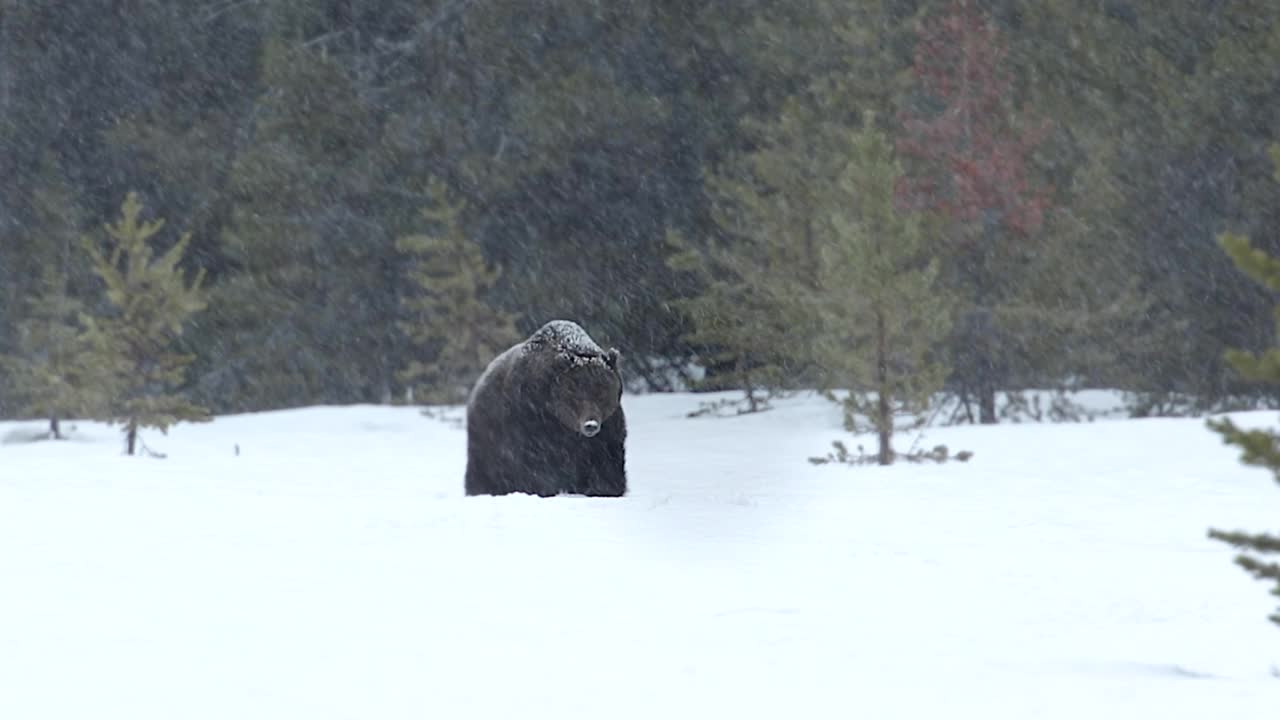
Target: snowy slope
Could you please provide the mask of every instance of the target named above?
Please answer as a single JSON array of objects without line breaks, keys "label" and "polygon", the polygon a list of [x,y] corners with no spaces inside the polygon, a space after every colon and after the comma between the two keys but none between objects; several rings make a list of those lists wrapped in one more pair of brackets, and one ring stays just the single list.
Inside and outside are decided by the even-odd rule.
[{"label": "snowy slope", "polygon": [[[72,442],[0,444],[0,718],[6,720],[448,718],[1052,718],[1271,719],[1280,714],[1280,630],[1266,622],[1275,598],[1230,562],[1231,549],[1205,538],[1206,528],[1277,530],[1280,493],[1265,472],[1244,467],[1199,420],[1106,420],[1088,424],[937,428],[925,439],[976,452],[969,464],[851,468],[808,464],[840,436],[838,411],[820,398],[797,398],[764,415],[724,419],[683,417],[700,397],[628,396],[630,496],[622,499],[463,498],[464,436],[460,427],[401,407],[316,408],[233,417],[144,437],[166,460],[121,457],[117,430],[80,423]],[[1240,416],[1260,425],[1280,422],[1275,412]],[[40,425],[7,423],[0,437]]]}]

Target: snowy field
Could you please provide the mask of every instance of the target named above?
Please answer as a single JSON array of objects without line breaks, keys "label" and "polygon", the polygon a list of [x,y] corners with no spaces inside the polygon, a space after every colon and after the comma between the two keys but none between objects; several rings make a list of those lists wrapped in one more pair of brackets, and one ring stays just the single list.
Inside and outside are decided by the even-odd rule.
[{"label": "snowy field", "polygon": [[[231,417],[143,438],[168,459],[124,458],[117,429],[79,423],[69,442],[15,442],[40,423],[0,423],[0,550],[0,717],[4,720],[289,720],[467,718],[782,718],[1275,720],[1280,714],[1280,631],[1265,620],[1277,599],[1231,562],[1232,549],[1206,538],[1207,529],[1277,530],[1280,523],[1280,491],[1263,470],[1245,468],[1202,420],[1164,419],[930,429],[925,441],[976,453],[968,464],[855,467],[807,463],[841,436],[838,409],[820,398],[793,398],[765,415],[686,419],[700,397],[628,395],[630,496],[622,499],[462,497],[465,437],[462,427],[403,407],[316,408]],[[1240,414],[1250,424],[1280,424],[1280,412]]]}]

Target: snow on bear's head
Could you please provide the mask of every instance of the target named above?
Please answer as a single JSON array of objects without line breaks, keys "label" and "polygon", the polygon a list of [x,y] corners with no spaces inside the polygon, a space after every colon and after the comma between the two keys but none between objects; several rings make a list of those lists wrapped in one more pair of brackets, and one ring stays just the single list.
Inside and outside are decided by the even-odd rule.
[{"label": "snow on bear's head", "polygon": [[619,353],[615,348],[603,349],[576,323],[565,320],[555,320],[545,324],[530,337],[525,348],[525,353],[548,353],[551,367],[549,410],[568,430],[593,438],[620,406],[622,386],[618,369]]}]

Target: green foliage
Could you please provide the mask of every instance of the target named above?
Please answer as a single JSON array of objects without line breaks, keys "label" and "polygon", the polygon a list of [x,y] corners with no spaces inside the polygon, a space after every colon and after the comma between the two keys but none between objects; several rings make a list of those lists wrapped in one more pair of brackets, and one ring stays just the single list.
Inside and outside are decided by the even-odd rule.
[{"label": "green foliage", "polygon": [[[1224,233],[1219,238],[1219,243],[1240,270],[1257,282],[1274,292],[1280,292],[1280,261],[1261,249],[1253,247],[1247,238],[1233,233]],[[1260,353],[1251,353],[1238,350],[1230,350],[1225,353],[1226,360],[1240,375],[1250,380],[1269,382],[1280,382],[1280,347],[1273,346]],[[1280,305],[1274,311],[1276,327],[1280,329]]]},{"label": "green foliage", "polygon": [[1031,159],[1052,127],[1017,98],[1005,35],[984,7],[962,0],[953,0],[920,23],[915,52],[913,101],[905,108],[903,132],[896,143],[909,169],[901,192],[907,203],[936,215],[947,277],[962,305],[952,329],[949,352],[954,386],[963,397],[977,399],[980,423],[997,423],[995,393],[1018,382],[1012,349],[1023,345],[1043,304],[1027,292],[1031,287],[1024,274],[1029,258],[1040,250],[1044,217],[1051,201]]},{"label": "green foliage", "polygon": [[431,229],[424,233],[401,236],[396,242],[397,250],[411,260],[408,270],[413,292],[400,300],[410,319],[398,323],[416,352],[397,378],[414,389],[414,397],[423,402],[464,403],[472,384],[494,356],[519,339],[512,314],[501,311],[485,301],[485,296],[502,274],[498,268],[489,268],[478,244],[466,233],[463,223],[466,201],[452,199],[443,181],[432,180],[426,192],[431,204],[419,211]]},{"label": "green foliage", "polygon": [[1260,286],[1241,282],[1228,257],[1207,240],[1228,226],[1255,237],[1272,252],[1279,207],[1274,201],[1276,185],[1262,149],[1280,133],[1280,117],[1271,111],[1280,95],[1280,65],[1259,61],[1280,49],[1280,5],[1258,0],[1229,0],[1209,7],[1144,0],[1119,3],[1017,2],[1018,32],[1008,34],[1036,76],[1026,87],[1031,100],[1061,128],[1046,146],[1040,163],[1055,176],[1070,223],[1087,228],[1095,242],[1075,257],[1096,257],[1099,287],[1111,283],[1118,268],[1143,290],[1143,312],[1120,323],[1122,344],[1102,333],[1068,343],[1072,355],[1124,347],[1092,382],[1134,390],[1134,412],[1188,414],[1216,410],[1245,396],[1256,399],[1275,390],[1264,384],[1239,382],[1217,348],[1262,348],[1267,342],[1270,300]]},{"label": "green foliage", "polygon": [[76,252],[82,212],[73,189],[53,156],[47,153],[41,156],[40,171],[31,190],[31,215],[18,233],[2,242],[26,249],[17,268],[21,273],[3,288],[14,293],[12,306],[20,309],[8,353],[0,358],[0,377],[9,389],[0,391],[11,404],[10,411],[19,415],[43,417],[49,421],[49,433],[52,438],[62,438],[60,420],[75,416],[88,416],[101,401],[94,391],[99,384],[92,380],[92,368],[83,362],[85,349],[79,319],[85,309],[75,290],[85,282],[90,271],[83,255]]},{"label": "green foliage", "polygon": [[377,119],[348,68],[322,44],[310,45],[272,38],[261,49],[262,81],[246,142],[229,169],[231,211],[222,238],[224,252],[237,270],[212,289],[214,300],[207,320],[219,342],[217,366],[205,368],[220,379],[221,402],[242,411],[287,405],[300,396],[331,403],[382,400],[394,383],[397,297],[394,216],[382,215],[383,206],[372,189],[380,179],[374,137]]},{"label": "green foliage", "polygon": [[915,428],[924,423],[931,399],[941,390],[948,369],[936,355],[951,326],[950,308],[954,303],[939,281],[939,263],[926,240],[919,213],[899,207],[895,193],[903,174],[887,135],[875,129],[873,116],[866,114],[862,128],[849,132],[841,157],[844,164],[836,182],[837,194],[823,212],[831,224],[831,239],[822,246],[819,304],[824,330],[818,345],[818,363],[829,371],[833,383],[851,389],[843,401],[846,430],[859,431],[858,416],[866,416],[879,438],[879,463],[890,464],[896,456],[891,445],[898,415],[915,416]]},{"label": "green foliage", "polygon": [[704,291],[694,296],[673,300],[671,304],[687,317],[694,329],[685,337],[699,352],[698,358],[707,368],[724,368],[721,373],[693,384],[695,389],[721,389],[726,382],[742,390],[747,413],[769,408],[769,399],[783,388],[787,379],[786,364],[795,360],[795,348],[791,344],[795,330],[787,315],[793,305],[778,279],[778,268],[770,266],[765,258],[770,248],[766,243],[750,239],[731,244],[713,240],[700,250],[687,241],[680,232],[668,232],[669,264],[676,271],[694,274]]},{"label": "green foliage", "polygon": [[[1273,583],[1272,594],[1280,597],[1280,563],[1264,561],[1261,557],[1267,555],[1280,555],[1280,535],[1210,529],[1208,535],[1212,538],[1226,543],[1242,551],[1236,558],[1236,563],[1260,580]],[[1280,481],[1280,435],[1272,430],[1243,430],[1228,418],[1207,421],[1209,428],[1218,433],[1226,444],[1234,445],[1242,449],[1241,459],[1244,464],[1266,468]],[[1270,620],[1280,626],[1280,609],[1270,616]],[[1275,376],[1275,381],[1280,381],[1280,376]]]},{"label": "green foliage", "polygon": [[[1270,429],[1244,430],[1227,417],[1219,419],[1207,421],[1208,427],[1220,435],[1224,443],[1237,446],[1241,451],[1241,460],[1244,464],[1268,469],[1276,482],[1280,484],[1280,433]],[[1275,583],[1271,593],[1280,597],[1280,563],[1265,561],[1258,556],[1280,555],[1280,535],[1254,534],[1210,529],[1209,536],[1243,551],[1236,559],[1237,564],[1259,579]],[[1252,246],[1246,237],[1230,233],[1219,235],[1219,243],[1241,271],[1273,292],[1280,291],[1280,259]],[[1274,345],[1263,353],[1256,354],[1232,350],[1227,353],[1227,362],[1241,374],[1252,379],[1272,383],[1280,383],[1280,346]],[[1269,617],[1275,624],[1280,625],[1280,610]],[[1280,304],[1275,309],[1277,322],[1276,329],[1280,331]],[[1273,155],[1276,159],[1277,172],[1280,173],[1280,159],[1273,145]]]},{"label": "green foliage", "polygon": [[88,345],[79,320],[83,312],[83,304],[68,294],[65,274],[51,264],[42,275],[40,292],[28,299],[26,318],[18,324],[17,350],[13,355],[0,358],[0,368],[7,372],[19,403],[18,413],[49,419],[50,437],[62,440],[61,419],[94,416],[103,403],[101,378],[96,377],[96,367],[89,362]]},{"label": "green foliage", "polygon": [[[67,232],[78,239],[84,224],[71,207],[112,208],[117,187],[138,188],[160,216],[179,217],[194,236],[184,263],[207,270],[212,305],[181,339],[197,358],[190,368],[192,398],[223,412],[317,403],[378,402],[403,392],[396,375],[420,353],[395,324],[414,289],[394,240],[418,231],[422,184],[437,175],[473,203],[467,231],[503,273],[486,293],[492,302],[537,319],[570,315],[628,344],[628,378],[665,390],[695,352],[721,355],[705,387],[736,386],[729,347],[692,343],[693,320],[670,301],[724,293],[703,280],[744,283],[714,258],[717,247],[763,258],[771,241],[803,264],[786,282],[813,288],[813,250],[831,230],[814,217],[834,186],[843,133],[869,109],[897,140],[902,119],[964,118],[966,132],[996,120],[984,142],[923,143],[959,161],[937,178],[976,172],[994,198],[1019,192],[1019,178],[1050,196],[1043,224],[1023,238],[1003,231],[982,239],[991,253],[940,253],[942,283],[966,297],[947,360],[953,369],[947,390],[961,396],[1065,386],[1120,387],[1136,392],[1135,413],[1206,409],[1278,393],[1229,370],[1215,347],[1261,349],[1270,330],[1266,289],[1243,281],[1207,238],[1230,226],[1274,253],[1280,213],[1263,147],[1279,135],[1280,5],[1262,0],[1208,3],[970,0],[992,23],[933,46],[939,77],[967,66],[966,94],[1000,106],[996,112],[938,114],[964,104],[907,70],[923,45],[912,31],[951,3],[935,0],[692,3],[559,0],[531,3],[281,0],[262,4],[131,3],[123,13],[104,3],[7,3],[0,27],[0,354],[20,355],[30,303]],[[763,308],[761,341],[791,323],[792,358],[751,358],[746,366],[781,367],[778,377],[808,388],[820,374],[808,339],[821,335],[809,312],[785,318],[771,300],[756,297],[745,309]],[[677,271],[665,262],[668,228],[705,256],[707,274]],[[1020,137],[1016,116],[1053,118],[1053,130],[1027,152],[1007,141]],[[965,239],[954,221],[931,217],[927,237]],[[1008,43],[998,82],[983,70],[989,51]],[[12,377],[0,377],[0,413],[14,413]],[[85,277],[68,273],[69,296],[88,299]],[[1001,149],[989,159],[971,151],[985,144]],[[999,209],[988,197],[973,208]]]},{"label": "green foliage", "polygon": [[176,392],[194,356],[176,351],[174,345],[192,315],[206,309],[207,301],[202,286],[204,275],[202,269],[189,284],[179,266],[192,236],[184,233],[170,249],[157,256],[151,240],[166,225],[164,220],[142,221],[143,207],[136,193],[130,192],[122,203],[120,221],[105,226],[109,240],[105,253],[91,237],[84,240],[96,273],[103,283],[110,313],[84,317],[89,358],[97,377],[101,377],[107,402],[99,419],[124,426],[127,454],[135,454],[139,428],[155,428],[164,433],[178,422],[199,422],[209,420],[208,412]]},{"label": "green foliage", "polygon": [[[694,243],[678,232],[669,233],[670,267],[692,276],[701,293],[671,303],[682,310],[695,329],[685,339],[700,350],[699,359],[711,370],[703,388],[743,388],[748,412],[767,405],[769,396],[793,387],[819,385],[827,380],[831,337],[824,339],[824,308],[835,302],[829,294],[835,281],[829,273],[829,247],[840,247],[849,228],[838,225],[851,198],[841,184],[849,163],[848,131],[869,111],[892,104],[903,89],[907,56],[897,44],[905,34],[906,22],[882,2],[857,4],[821,2],[785,21],[759,18],[751,33],[785,37],[787,42],[771,41],[754,50],[784,68],[805,68],[792,92],[778,102],[776,111],[743,119],[740,129],[749,149],[729,155],[705,180],[713,228]],[[807,51],[820,48],[828,60],[817,63]],[[794,56],[797,47],[807,50]]]},{"label": "green foliage", "polygon": [[[816,361],[814,343],[820,332],[816,306],[822,245],[831,239],[831,227],[825,215],[836,199],[832,191],[843,162],[842,134],[859,112],[891,101],[902,81],[888,45],[897,28],[882,2],[856,6],[822,1],[802,11],[777,10],[788,17],[759,16],[745,33],[761,41],[750,50],[753,61],[770,63],[783,73],[797,72],[796,89],[778,101],[776,110],[744,118],[739,129],[749,149],[729,154],[704,180],[709,206],[710,229],[696,239],[677,232],[668,232],[669,266],[689,277],[700,293],[674,302],[695,329],[685,336],[710,372],[701,386],[709,389],[742,388],[748,412],[767,405],[768,397],[789,387],[819,382],[822,372]],[[816,61],[811,51],[822,49],[826,62]]]}]

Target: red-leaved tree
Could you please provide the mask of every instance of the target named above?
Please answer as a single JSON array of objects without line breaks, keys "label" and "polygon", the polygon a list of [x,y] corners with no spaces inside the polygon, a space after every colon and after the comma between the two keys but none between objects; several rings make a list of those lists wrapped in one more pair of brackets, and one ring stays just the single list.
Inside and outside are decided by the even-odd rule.
[{"label": "red-leaved tree", "polygon": [[900,186],[899,200],[909,208],[935,212],[949,221],[945,247],[957,282],[968,292],[973,305],[957,325],[953,342],[953,370],[965,396],[976,396],[982,423],[996,423],[995,391],[1008,378],[1007,334],[996,317],[1012,278],[1004,277],[1016,263],[1007,262],[1012,255],[1025,251],[1042,225],[1048,194],[1036,186],[1031,175],[1030,155],[1048,133],[1048,122],[1036,122],[1012,107],[1012,82],[998,28],[973,0],[953,0],[944,12],[921,23],[913,64],[917,95],[903,115],[899,150],[910,167]]}]

